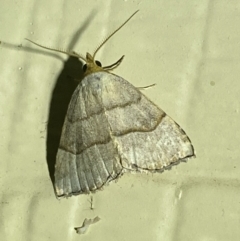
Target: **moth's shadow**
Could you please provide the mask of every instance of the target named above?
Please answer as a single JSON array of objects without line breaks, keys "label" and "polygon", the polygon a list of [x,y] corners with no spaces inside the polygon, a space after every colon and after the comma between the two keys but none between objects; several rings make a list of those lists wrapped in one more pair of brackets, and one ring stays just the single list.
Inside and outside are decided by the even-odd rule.
[{"label": "moth's shadow", "polygon": [[[56,156],[59,144],[62,128],[70,100],[73,93],[79,82],[83,77],[83,73],[82,69],[83,63],[76,58],[70,57],[65,63],[63,68],[57,79],[52,95],[50,104],[48,121],[47,132],[46,150],[47,152],[47,161],[49,174],[53,185],[54,183],[54,172],[56,160]],[[80,38],[81,33],[82,34],[89,24],[95,11],[93,11],[86,20],[84,24],[77,30],[72,39],[68,49],[73,50],[76,43]]]},{"label": "moth's shadow", "polygon": [[71,97],[74,91],[78,84],[76,80],[81,80],[83,76],[82,73],[82,64],[77,58],[70,57],[65,63],[63,69],[58,78],[54,89],[52,93],[52,97],[51,99],[49,113],[47,131],[47,140],[46,144],[47,150],[47,160],[50,178],[54,184],[54,170],[56,159],[56,155],[60,139],[62,127],[64,122],[65,117]]}]

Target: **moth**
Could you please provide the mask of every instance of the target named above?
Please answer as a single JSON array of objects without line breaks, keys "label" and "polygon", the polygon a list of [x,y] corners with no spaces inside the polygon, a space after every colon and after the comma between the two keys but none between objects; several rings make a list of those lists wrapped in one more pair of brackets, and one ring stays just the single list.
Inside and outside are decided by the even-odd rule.
[{"label": "moth", "polygon": [[139,11],[136,11],[119,27],[109,35],[99,46],[92,55],[87,53],[85,57],[75,52],[58,50],[46,47],[38,44],[30,40],[29,41],[41,47],[55,51],[61,52],[85,61],[85,65],[83,67],[84,77],[79,84],[73,94],[70,102],[63,127],[59,146],[56,158],[55,173],[55,191],[57,197],[66,197],[81,194],[86,194],[100,190],[107,184],[117,179],[126,172],[161,172],[175,164],[195,156],[194,149],[189,138],[177,123],[173,120],[162,110],[152,102],[137,88],[121,77],[110,72],[120,65],[124,57],[123,55],[118,61],[111,65],[103,67],[99,61],[95,60],[95,56],[101,47],[133,17]]}]

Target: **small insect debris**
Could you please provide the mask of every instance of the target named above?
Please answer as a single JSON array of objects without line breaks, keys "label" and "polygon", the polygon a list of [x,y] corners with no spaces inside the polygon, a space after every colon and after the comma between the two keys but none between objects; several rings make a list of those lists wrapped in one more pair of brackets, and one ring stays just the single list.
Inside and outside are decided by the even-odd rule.
[{"label": "small insect debris", "polygon": [[93,219],[88,219],[86,218],[83,223],[81,227],[76,227],[73,229],[75,229],[77,234],[82,234],[86,233],[87,229],[88,231],[89,226],[101,220],[98,216]]},{"label": "small insect debris", "polygon": [[94,209],[93,204],[93,197],[91,195],[90,200],[87,201],[90,203],[90,209],[93,210]]}]

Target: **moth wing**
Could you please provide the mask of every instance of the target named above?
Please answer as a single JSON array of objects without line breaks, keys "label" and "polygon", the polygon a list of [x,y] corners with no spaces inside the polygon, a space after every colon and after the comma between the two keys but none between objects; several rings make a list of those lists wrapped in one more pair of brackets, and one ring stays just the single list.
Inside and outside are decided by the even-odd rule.
[{"label": "moth wing", "polygon": [[107,183],[119,177],[123,172],[128,170],[133,171],[160,171],[169,166],[187,158],[194,156],[194,150],[189,139],[182,129],[169,117],[159,108],[149,100],[137,89],[121,77],[104,72],[99,72],[89,75],[82,80],[73,95],[68,110],[63,128],[59,147],[57,155],[55,171],[55,187],[57,196],[69,196],[75,194],[94,192],[102,187]]},{"label": "moth wing", "polygon": [[125,170],[136,171],[161,171],[170,166],[185,160],[190,157],[194,156],[194,150],[190,140],[181,127],[168,116],[136,88],[119,76],[113,75],[112,76],[111,80],[105,80],[104,84],[105,88],[102,93],[103,105],[105,106],[107,119],[120,156],[122,166]]},{"label": "moth wing", "polygon": [[101,92],[97,82],[99,82],[98,78],[96,83],[90,74],[82,80],[74,93],[70,102],[63,127],[58,151],[56,159],[55,172],[55,188],[57,197],[68,196],[92,192],[102,188],[107,183],[115,179],[121,174],[122,168],[116,146],[111,137],[108,123],[101,100]]}]

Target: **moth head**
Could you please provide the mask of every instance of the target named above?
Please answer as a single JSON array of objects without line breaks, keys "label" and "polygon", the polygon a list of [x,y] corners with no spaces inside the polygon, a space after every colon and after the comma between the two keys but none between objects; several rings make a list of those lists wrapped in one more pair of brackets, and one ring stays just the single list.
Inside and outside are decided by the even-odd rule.
[{"label": "moth head", "polygon": [[42,45],[36,43],[31,40],[27,39],[25,39],[36,45],[43,48],[54,51],[64,53],[70,56],[79,58],[80,59],[84,61],[85,63],[83,66],[83,71],[85,76],[91,74],[91,73],[100,72],[102,71],[109,72],[118,67],[122,61],[124,57],[124,55],[118,60],[114,63],[110,65],[102,67],[102,65],[100,61],[94,59],[97,53],[104,44],[117,32],[139,11],[140,10],[138,10],[132,14],[128,19],[115,30],[105,38],[102,42],[97,48],[92,55],[88,53],[86,54],[86,58],[85,58],[81,55],[73,51],[68,51],[52,48],[46,47]]},{"label": "moth head", "polygon": [[124,57],[123,55],[118,61],[117,60],[114,64],[107,66],[102,67],[102,65],[100,61],[94,59],[94,58],[91,54],[87,53],[85,62],[86,62],[83,66],[83,71],[85,76],[92,73],[104,71],[107,72],[113,71],[112,70],[119,66],[122,61]]},{"label": "moth head", "polygon": [[88,75],[88,74],[96,72],[103,71],[103,68],[101,62],[97,60],[95,61],[92,55],[88,53],[87,52],[86,57],[85,63],[86,62],[83,66],[83,69],[84,75]]}]

